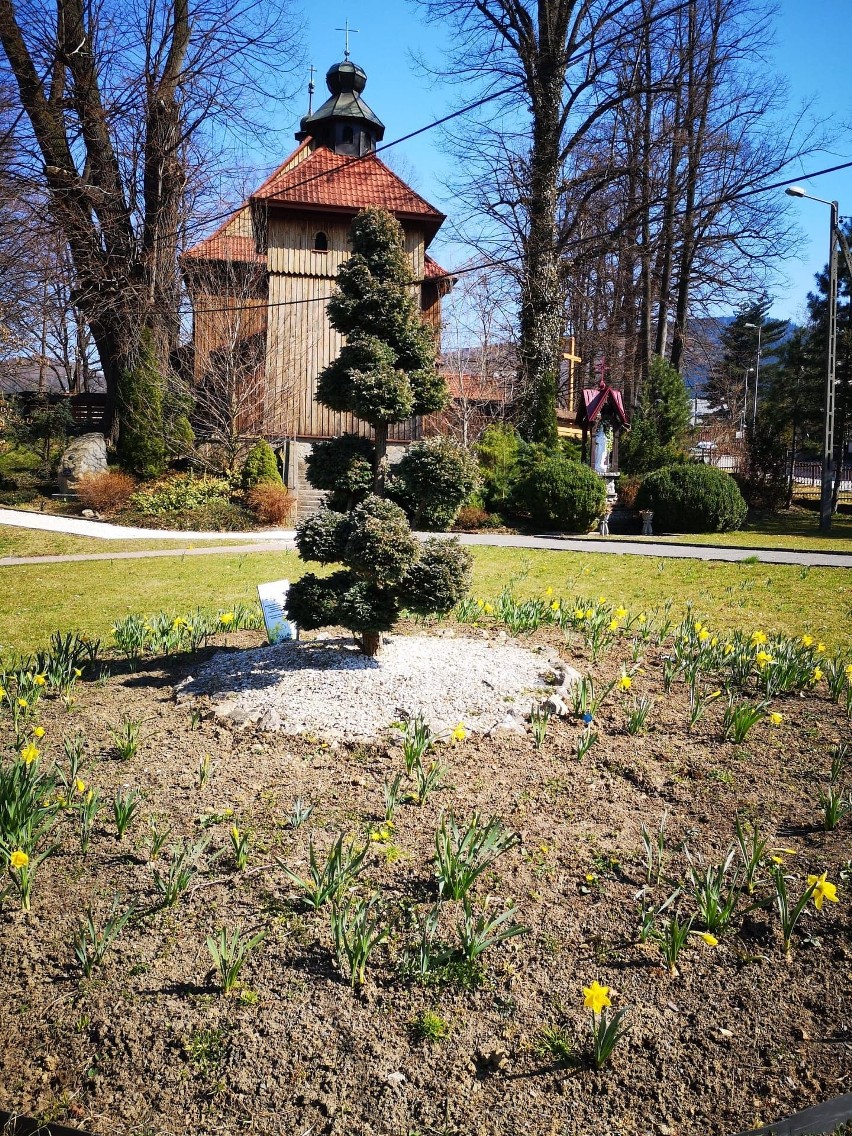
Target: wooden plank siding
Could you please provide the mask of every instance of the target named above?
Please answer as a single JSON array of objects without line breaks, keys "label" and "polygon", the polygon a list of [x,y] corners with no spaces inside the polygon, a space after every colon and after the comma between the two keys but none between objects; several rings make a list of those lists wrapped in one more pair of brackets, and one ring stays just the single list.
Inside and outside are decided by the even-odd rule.
[{"label": "wooden plank siding", "polygon": [[[315,402],[317,379],[326,366],[338,356],[345,340],[329,324],[325,308],[333,291],[339,266],[350,257],[349,237],[350,221],[317,213],[316,217],[270,217],[268,229],[269,309],[267,345],[265,432],[272,435],[309,438],[328,438],[347,431],[370,435],[371,430],[353,416],[334,413]],[[425,244],[422,232],[406,226],[405,241],[414,280],[422,278],[425,265]],[[388,439],[407,442],[421,435],[419,419],[393,426]],[[325,253],[314,250],[316,233],[324,232],[329,246]],[[419,296],[420,285],[413,285],[411,290]]]}]

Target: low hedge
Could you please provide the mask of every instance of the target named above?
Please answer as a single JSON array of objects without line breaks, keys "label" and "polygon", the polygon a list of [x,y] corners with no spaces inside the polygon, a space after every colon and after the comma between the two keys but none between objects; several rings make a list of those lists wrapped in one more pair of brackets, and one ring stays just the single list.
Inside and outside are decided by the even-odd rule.
[{"label": "low hedge", "polygon": [[513,486],[511,502],[515,512],[528,514],[535,524],[569,531],[582,532],[588,531],[602,514],[606,503],[606,481],[584,464],[567,458],[558,450],[531,446],[529,455],[525,456],[520,473]]},{"label": "low hedge", "polygon": [[636,508],[654,510],[654,531],[690,533],[733,531],[740,528],[747,512],[747,505],[734,479],[728,474],[714,467],[697,463],[669,465],[650,473],[644,478],[636,500]]}]

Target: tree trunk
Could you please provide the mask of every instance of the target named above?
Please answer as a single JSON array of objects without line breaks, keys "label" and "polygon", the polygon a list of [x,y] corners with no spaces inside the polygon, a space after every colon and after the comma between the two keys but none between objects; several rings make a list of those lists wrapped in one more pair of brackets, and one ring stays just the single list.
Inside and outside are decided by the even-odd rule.
[{"label": "tree trunk", "polygon": [[364,654],[369,657],[376,657],[382,650],[384,643],[382,632],[366,631],[361,634],[361,649]]},{"label": "tree trunk", "polygon": [[387,447],[388,425],[384,423],[374,428],[374,441],[375,447],[373,491],[377,496],[384,496],[384,491],[387,468]]}]

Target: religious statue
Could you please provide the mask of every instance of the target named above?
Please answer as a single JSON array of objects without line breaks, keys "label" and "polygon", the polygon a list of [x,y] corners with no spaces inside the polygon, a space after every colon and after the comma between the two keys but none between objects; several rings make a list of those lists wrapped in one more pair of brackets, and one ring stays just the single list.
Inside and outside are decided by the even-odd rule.
[{"label": "religious statue", "polygon": [[607,474],[609,468],[609,464],[611,447],[610,435],[605,426],[603,421],[599,421],[597,433],[594,438],[594,468],[595,472],[603,476]]}]

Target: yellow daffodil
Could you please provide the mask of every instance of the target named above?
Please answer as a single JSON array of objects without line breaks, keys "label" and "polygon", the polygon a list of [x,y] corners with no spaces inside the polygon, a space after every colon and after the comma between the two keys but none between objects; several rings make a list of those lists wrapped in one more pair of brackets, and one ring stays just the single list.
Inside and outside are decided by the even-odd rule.
[{"label": "yellow daffodil", "polygon": [[485,602],[481,597],[477,597],[475,601],[476,605],[477,606],[481,608],[484,606],[484,602]]},{"label": "yellow daffodil", "polygon": [[584,612],[584,619],[591,619],[594,615],[594,610],[590,608]]},{"label": "yellow daffodil", "polygon": [[783,715],[775,710],[768,715],[769,721],[773,726],[779,726],[783,720]]},{"label": "yellow daffodil", "polygon": [[703,629],[699,632],[698,637],[702,643],[707,641],[711,637],[709,632],[705,629]]},{"label": "yellow daffodil", "polygon": [[611,1006],[611,1001],[609,997],[609,987],[601,985],[595,979],[589,987],[583,988],[584,1002],[584,1008],[592,1010],[593,1014],[600,1014],[605,1007]]},{"label": "yellow daffodil", "polygon": [[560,609],[560,604],[558,600],[554,600],[550,605],[552,612],[558,612]]},{"label": "yellow daffodil", "polygon": [[642,612],[638,618],[638,623],[642,624],[646,623],[647,619],[646,613]]},{"label": "yellow daffodil", "polygon": [[16,849],[11,853],[10,860],[10,864],[12,868],[18,870],[27,867],[29,860],[28,856],[22,849]]},{"label": "yellow daffodil", "polygon": [[602,595],[598,598],[599,605],[600,604],[602,604],[606,602],[606,596]]},{"label": "yellow daffodil", "polygon": [[45,731],[44,727],[40,726],[35,726],[32,731],[33,735],[37,738],[43,738],[45,735]]},{"label": "yellow daffodil", "polygon": [[697,634],[700,634],[703,629],[702,623],[696,622],[694,626],[694,629]]},{"label": "yellow daffodil", "polygon": [[21,760],[28,766],[38,759],[40,751],[34,744],[30,743],[21,749],[20,754]]},{"label": "yellow daffodil", "polygon": [[493,613],[493,605],[487,602],[483,605],[483,609],[484,614],[489,615]]},{"label": "yellow daffodil", "polygon": [[73,672],[75,678],[80,678],[82,675],[82,670],[79,668],[75,668],[74,667]]},{"label": "yellow daffodil", "polygon": [[755,655],[755,660],[758,667],[762,669],[767,665],[773,662],[772,656],[768,653],[762,650]]},{"label": "yellow daffodil", "polygon": [[43,674],[36,674],[33,679],[34,684],[39,687],[44,687],[47,680]]},{"label": "yellow daffodil", "polygon": [[5,688],[1,685],[0,686],[0,698],[5,697],[7,692],[6,692]]},{"label": "yellow daffodil", "polygon": [[813,898],[817,911],[821,909],[824,900],[834,903],[838,902],[836,885],[827,880],[827,874],[823,872],[820,876],[812,875],[808,876],[807,883],[809,887],[813,886]]},{"label": "yellow daffodil", "polygon": [[819,682],[824,676],[824,673],[821,668],[818,666],[814,668],[812,676],[812,681],[815,683]]},{"label": "yellow daffodil", "polygon": [[718,946],[718,939],[714,935],[709,932],[701,932],[701,937],[705,944],[712,948]]},{"label": "yellow daffodil", "polygon": [[541,853],[546,855],[550,850],[550,846],[547,844],[542,844],[539,846],[539,850]]},{"label": "yellow daffodil", "polygon": [[235,617],[234,612],[227,612],[220,615],[219,621],[222,626],[228,626],[234,623]]},{"label": "yellow daffodil", "polygon": [[844,669],[847,680],[852,684],[852,663],[846,665]]},{"label": "yellow daffodil", "polygon": [[26,698],[18,698],[17,703],[18,707],[25,710],[28,706],[28,702]]},{"label": "yellow daffodil", "polygon": [[545,597],[550,598],[554,593],[553,589],[552,587],[548,587],[545,592]]},{"label": "yellow daffodil", "polygon": [[623,619],[628,615],[627,609],[620,605],[614,612],[615,617],[619,619]]},{"label": "yellow daffodil", "polygon": [[591,883],[595,882],[598,878],[595,873],[587,873],[585,877],[586,882]]},{"label": "yellow daffodil", "polygon": [[81,794],[85,791],[86,787],[85,783],[82,779],[78,778],[74,782],[74,787],[77,793]]},{"label": "yellow daffodil", "polygon": [[784,861],[780,855],[775,855],[771,856],[771,862],[779,866],[783,865]]},{"label": "yellow daffodil", "polygon": [[713,636],[710,643],[711,647],[716,647],[718,644],[718,636]]},{"label": "yellow daffodil", "polygon": [[609,630],[613,632],[617,631],[619,627],[619,621],[616,619],[612,619],[609,624]]},{"label": "yellow daffodil", "polygon": [[451,735],[453,742],[460,741],[464,741],[468,735],[468,732],[464,725],[460,722],[453,730]]},{"label": "yellow daffodil", "polygon": [[758,630],[753,633],[750,640],[752,645],[757,646],[767,644],[767,635],[762,631]]},{"label": "yellow daffodil", "polygon": [[795,849],[782,847],[775,850],[785,855],[797,855],[797,851]]},{"label": "yellow daffodil", "polygon": [[727,657],[727,655],[733,652],[733,646],[730,642],[726,642],[724,649],[724,653]]},{"label": "yellow daffodil", "polygon": [[809,648],[813,645],[814,640],[811,635],[806,634],[802,637],[801,641],[804,647]]},{"label": "yellow daffodil", "polygon": [[619,680],[619,688],[621,691],[625,691],[629,690],[632,684],[632,680],[630,676],[624,673]]},{"label": "yellow daffodil", "polygon": [[239,841],[240,837],[240,831],[237,826],[232,826],[230,833],[234,841]]},{"label": "yellow daffodil", "polygon": [[826,652],[826,645],[820,641],[817,645],[816,650],[818,654],[822,654]]},{"label": "yellow daffodil", "polygon": [[574,610],[574,619],[581,620],[585,618],[585,613],[584,609],[578,608]]}]

